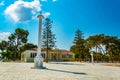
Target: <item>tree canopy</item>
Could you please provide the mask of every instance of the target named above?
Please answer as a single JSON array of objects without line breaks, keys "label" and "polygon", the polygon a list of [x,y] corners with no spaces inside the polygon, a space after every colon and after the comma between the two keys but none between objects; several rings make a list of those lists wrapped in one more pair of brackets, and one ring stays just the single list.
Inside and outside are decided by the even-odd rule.
[{"label": "tree canopy", "polygon": [[21,54],[18,52],[20,52],[20,48],[25,44],[27,43],[27,38],[29,34],[30,33],[26,30],[19,28],[17,28],[14,33],[13,33],[7,38],[10,40],[6,41],[2,41],[0,44],[0,48],[2,51],[5,50],[7,50],[1,54],[3,55],[6,54],[11,54],[12,57],[10,57],[14,59],[12,60],[20,59]]},{"label": "tree canopy", "polygon": [[[72,52],[73,52],[79,56],[78,54],[80,53],[82,55],[83,52],[84,54],[84,58],[88,58],[89,56],[89,61],[90,59],[90,53],[92,52],[94,53],[94,57],[95,61],[108,61],[106,62],[110,61],[112,62],[116,61],[119,61],[120,63],[120,40],[119,38],[115,36],[111,36],[103,34],[99,34],[91,36],[90,36],[86,39],[81,38],[80,32],[81,34],[80,30],[77,30],[75,34],[75,37],[73,46],[70,47],[72,48],[70,48]],[[85,57],[86,55],[87,57]],[[89,54],[86,54],[87,53]]]}]

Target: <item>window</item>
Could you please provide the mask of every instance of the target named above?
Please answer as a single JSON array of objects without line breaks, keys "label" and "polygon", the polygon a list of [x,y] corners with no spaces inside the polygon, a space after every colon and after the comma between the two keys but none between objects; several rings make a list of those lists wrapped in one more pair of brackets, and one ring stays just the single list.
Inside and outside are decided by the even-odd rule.
[{"label": "window", "polygon": [[30,58],[33,58],[33,55],[32,57],[33,53],[30,53]]},{"label": "window", "polygon": [[36,57],[37,53],[36,54],[35,52],[33,57]]},{"label": "window", "polygon": [[69,55],[69,58],[72,58],[72,55]]},{"label": "window", "polygon": [[62,54],[62,58],[66,58],[66,55],[64,54]]},{"label": "window", "polygon": [[30,53],[30,57],[33,58],[38,54],[36,53]]},{"label": "window", "polygon": [[45,58],[45,53],[41,53],[42,57]]}]

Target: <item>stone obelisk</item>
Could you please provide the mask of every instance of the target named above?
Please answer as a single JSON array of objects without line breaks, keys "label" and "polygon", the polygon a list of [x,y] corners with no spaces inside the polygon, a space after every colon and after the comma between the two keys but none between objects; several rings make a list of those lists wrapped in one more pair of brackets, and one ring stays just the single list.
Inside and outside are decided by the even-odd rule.
[{"label": "stone obelisk", "polygon": [[38,44],[37,55],[34,59],[34,68],[42,69],[46,69],[45,68],[43,65],[43,59],[41,54],[41,50],[42,38],[42,19],[44,19],[44,15],[43,17],[42,12],[40,12],[40,14],[36,17],[39,19],[39,23],[38,36]]}]

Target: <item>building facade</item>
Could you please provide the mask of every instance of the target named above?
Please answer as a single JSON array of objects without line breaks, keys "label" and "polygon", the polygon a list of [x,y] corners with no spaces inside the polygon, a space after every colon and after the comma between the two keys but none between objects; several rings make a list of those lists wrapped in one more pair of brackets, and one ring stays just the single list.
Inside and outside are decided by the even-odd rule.
[{"label": "building facade", "polygon": [[[48,60],[51,61],[74,61],[75,60],[75,56],[74,53],[71,52],[67,50],[53,50],[49,52],[48,55]],[[28,50],[24,51],[21,55],[21,61],[26,62],[33,62],[34,61],[34,57],[37,55],[37,51],[35,50]],[[43,58],[44,62],[45,60],[47,55],[45,50],[42,50],[41,54]]]}]

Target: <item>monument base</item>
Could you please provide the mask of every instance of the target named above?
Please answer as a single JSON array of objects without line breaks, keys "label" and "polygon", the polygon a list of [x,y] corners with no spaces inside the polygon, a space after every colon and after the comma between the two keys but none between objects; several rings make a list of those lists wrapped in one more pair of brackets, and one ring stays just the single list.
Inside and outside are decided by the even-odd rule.
[{"label": "monument base", "polygon": [[42,56],[38,55],[40,56],[36,56],[34,59],[34,65],[33,69],[45,69],[47,68],[43,66],[43,60]]}]

